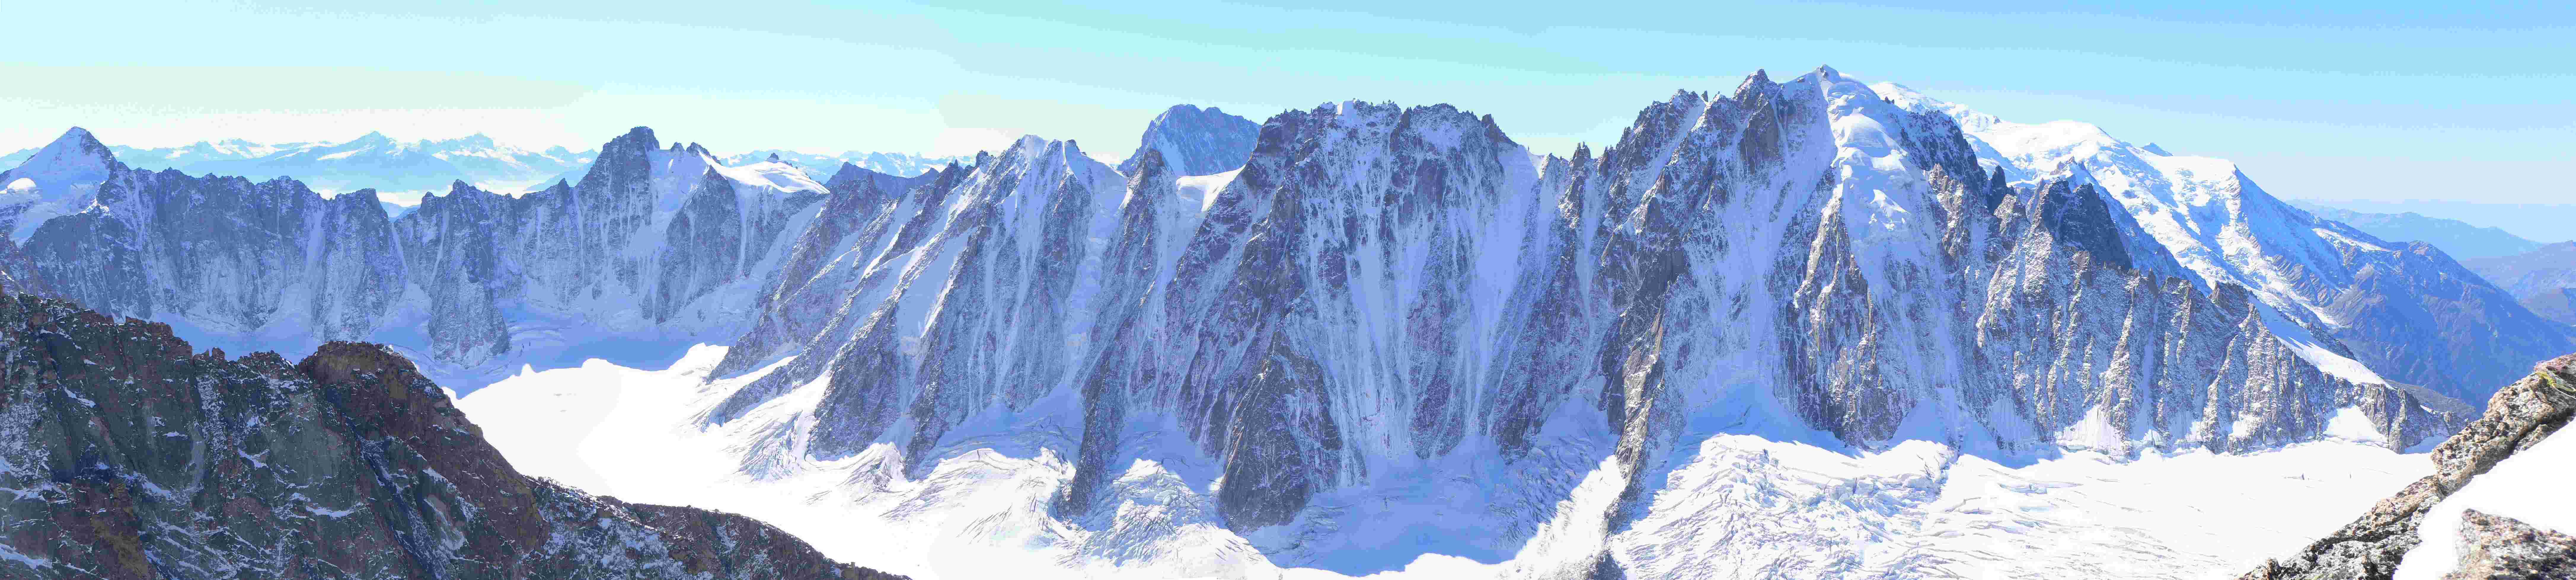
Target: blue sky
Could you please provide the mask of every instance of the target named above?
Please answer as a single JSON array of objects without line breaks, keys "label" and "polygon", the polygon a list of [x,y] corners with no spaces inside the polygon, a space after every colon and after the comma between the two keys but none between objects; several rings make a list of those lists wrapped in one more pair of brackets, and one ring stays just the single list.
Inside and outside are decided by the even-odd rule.
[{"label": "blue sky", "polygon": [[881,3],[747,7],[647,2],[454,2],[359,8],[324,2],[123,3],[112,9],[64,1],[2,3],[0,150],[38,145],[76,123],[119,145],[159,146],[232,136],[264,141],[343,140],[374,129],[399,138],[443,138],[480,131],[518,145],[591,147],[633,125],[652,125],[664,138],[701,142],[718,151],[770,148],[954,153],[995,146],[1022,132],[1076,140],[1105,158],[1123,157],[1151,115],[1176,102],[1214,105],[1251,118],[1348,98],[1416,104],[1444,102],[1494,116],[1518,140],[1544,152],[1613,140],[1641,106],[1678,90],[1727,90],[1756,67],[1791,75],[1825,63],[1859,78],[1892,81],[2014,121],[2087,120],[2123,139],[2237,161],[2271,192],[2298,198],[2553,203],[2571,199],[2565,168],[2576,167],[2575,3],[2276,2],[2269,6],[2168,1],[2146,9],[2071,9],[2054,2],[1936,2],[1641,6],[1610,3],[1126,3],[1107,8],[992,2],[947,6]]}]

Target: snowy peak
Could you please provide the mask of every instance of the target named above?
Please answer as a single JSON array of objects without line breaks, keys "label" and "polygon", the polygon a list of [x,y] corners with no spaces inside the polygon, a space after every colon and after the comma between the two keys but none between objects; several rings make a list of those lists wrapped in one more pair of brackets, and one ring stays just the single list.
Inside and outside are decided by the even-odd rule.
[{"label": "snowy peak", "polygon": [[103,166],[114,158],[109,149],[87,130],[80,127],[72,127],[37,153],[35,158],[51,160],[56,163],[79,162]]},{"label": "snowy peak", "polygon": [[1733,98],[1740,101],[1749,99],[1760,92],[1767,91],[1777,86],[1768,76],[1766,69],[1757,69],[1754,73],[1746,77],[1744,81],[1740,83],[1734,94]]},{"label": "snowy peak", "polygon": [[92,205],[100,185],[114,174],[125,169],[112,152],[85,128],[73,127],[44,147],[37,150],[14,169],[0,172],[0,231],[6,231],[14,240],[23,241],[44,221],[54,217],[78,212]]},{"label": "snowy peak", "polygon": [[630,131],[605,143],[600,150],[602,157],[617,155],[630,155],[634,152],[660,149],[660,144],[651,128],[642,126],[630,128]]},{"label": "snowy peak", "polygon": [[61,179],[103,178],[109,167],[116,163],[115,155],[86,129],[74,126],[56,139],[35,152],[12,173],[22,178],[36,177],[39,186],[49,186],[41,176],[49,176]]},{"label": "snowy peak", "polygon": [[1152,120],[1143,132],[1138,149],[1117,167],[1121,173],[1133,173],[1145,151],[1159,151],[1170,169],[1184,175],[1206,175],[1238,169],[1248,157],[1261,126],[1248,119],[1228,114],[1215,107],[1203,108],[1193,105],[1183,104],[1171,107]]}]

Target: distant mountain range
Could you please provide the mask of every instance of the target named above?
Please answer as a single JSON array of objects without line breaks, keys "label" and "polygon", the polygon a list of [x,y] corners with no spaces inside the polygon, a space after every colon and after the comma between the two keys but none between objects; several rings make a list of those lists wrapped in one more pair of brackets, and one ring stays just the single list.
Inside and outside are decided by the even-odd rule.
[{"label": "distant mountain range", "polygon": [[2438,247],[2463,265],[2513,296],[2522,306],[2545,318],[2565,324],[2576,324],[2576,242],[2541,243],[2517,236],[2499,228],[2480,226],[2458,220],[2430,217],[2415,212],[2379,213],[2356,211],[2305,200],[2295,200],[2288,202],[2320,218],[2341,222],[2361,231],[2386,240],[2418,241]]},{"label": "distant mountain range", "polygon": [[2289,200],[2290,204],[2322,218],[2343,222],[2355,228],[2385,240],[2398,241],[2422,241],[2440,248],[2455,258],[2462,259],[2513,255],[2532,251],[2541,247],[2542,243],[2516,236],[2500,228],[2480,226],[2458,220],[2430,217],[2415,212],[2393,213],[2371,213],[2330,206],[2306,200]]},{"label": "distant mountain range", "polygon": [[[260,180],[290,176],[312,189],[328,194],[374,188],[385,201],[388,213],[398,215],[429,192],[444,192],[460,180],[480,190],[516,194],[542,189],[559,181],[578,182],[589,170],[599,150],[575,151],[559,146],[537,151],[502,145],[483,134],[444,140],[398,141],[375,131],[345,142],[260,143],[236,138],[159,148],[106,145],[108,153],[137,170],[175,169],[192,175],[215,174]],[[973,157],[851,151],[830,155],[763,148],[719,158],[724,165],[739,166],[774,160],[790,164],[814,181],[829,180],[844,163],[891,176],[916,177],[952,163],[971,163]],[[17,167],[39,153],[40,146],[0,155],[0,168]],[[1251,127],[1250,122],[1234,116],[1234,120]]]},{"label": "distant mountain range", "polygon": [[2576,324],[2576,242],[2561,242],[2545,245],[2528,252],[2509,256],[2486,257],[2463,260],[2463,264],[2514,295],[2525,306],[2537,314],[2568,324]]},{"label": "distant mountain range", "polygon": [[847,164],[874,172],[897,177],[917,177],[952,163],[973,163],[973,156],[932,157],[912,154],[850,151],[834,155],[813,154],[774,149],[762,149],[718,158],[726,165],[740,166],[767,161],[779,161],[795,166],[816,181],[827,180],[837,173],[838,167]]},{"label": "distant mountain range", "polygon": [[[575,152],[559,146],[537,152],[500,144],[482,133],[448,140],[398,141],[375,131],[347,141],[265,144],[239,139],[200,142],[185,146],[149,149],[110,145],[107,151],[133,168],[149,170],[174,169],[193,175],[216,174],[260,180],[289,176],[318,191],[334,193],[371,188],[399,202],[415,203],[421,192],[445,190],[459,180],[492,191],[521,192],[547,185],[567,174],[577,177],[597,154],[596,150]],[[15,166],[40,150],[26,149],[0,157],[0,166]]]}]

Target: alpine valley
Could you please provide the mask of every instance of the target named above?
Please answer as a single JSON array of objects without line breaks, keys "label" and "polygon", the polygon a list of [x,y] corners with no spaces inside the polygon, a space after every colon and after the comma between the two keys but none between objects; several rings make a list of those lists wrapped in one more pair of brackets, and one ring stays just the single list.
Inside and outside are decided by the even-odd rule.
[{"label": "alpine valley", "polygon": [[[444,190],[393,216],[379,204],[422,172],[350,168],[329,196],[281,169],[161,169],[76,127],[0,176],[0,286],[37,297],[0,310],[41,340],[65,299],[108,316],[152,320],[147,339],[274,354],[188,367],[305,388],[335,383],[332,360],[411,369],[357,381],[444,385],[511,467],[579,489],[536,487],[571,511],[628,509],[649,525],[676,504],[738,512],[793,534],[830,559],[920,578],[1044,577],[1953,578],[2199,578],[2237,574],[2299,551],[2418,477],[2453,477],[2426,454],[2537,384],[2532,365],[2576,350],[2576,333],[2426,242],[2392,242],[2281,202],[2227,160],[2173,155],[2073,121],[2025,125],[1822,67],[1783,81],[1757,70],[1729,92],[1678,92],[1639,111],[1615,143],[1550,153],[1516,143],[1500,120],[1454,107],[1344,101],[1252,120],[1185,104],[1154,118],[1125,162],[1108,165],[1070,141],[1031,136],[970,158],[713,150],[637,127],[588,153],[507,151],[507,180],[432,152],[495,145],[354,140],[340,149],[447,159]],[[235,154],[264,165],[320,149],[242,145]],[[802,546],[765,545],[783,562],[807,566]],[[728,535],[766,530],[723,519]]]}]

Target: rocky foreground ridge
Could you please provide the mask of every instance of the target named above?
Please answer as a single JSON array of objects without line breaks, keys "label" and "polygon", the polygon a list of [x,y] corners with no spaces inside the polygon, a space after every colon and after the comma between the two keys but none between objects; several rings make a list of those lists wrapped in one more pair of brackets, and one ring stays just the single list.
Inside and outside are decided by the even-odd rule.
[{"label": "rocky foreground ridge", "polygon": [[57,300],[19,295],[0,300],[0,476],[0,578],[897,578],[889,574],[835,562],[777,528],[734,514],[679,507],[631,504],[519,474],[411,363],[379,345],[333,341],[297,364],[267,351],[229,359],[219,349],[197,354],[165,324],[116,319]]},{"label": "rocky foreground ridge", "polygon": [[2435,506],[2514,454],[2540,443],[2576,417],[2576,353],[2539,364],[2530,375],[2499,391],[2489,402],[2485,414],[2433,450],[2436,471],[2381,502],[2355,521],[2292,556],[2274,560],[2242,576],[2241,580],[2391,579],[2410,550],[2428,541],[2458,541],[2461,555],[2454,571],[2443,577],[2450,580],[2502,578],[2576,578],[2576,537],[2537,528],[2509,517],[2467,510],[2458,538],[2426,538],[2418,533]]}]

